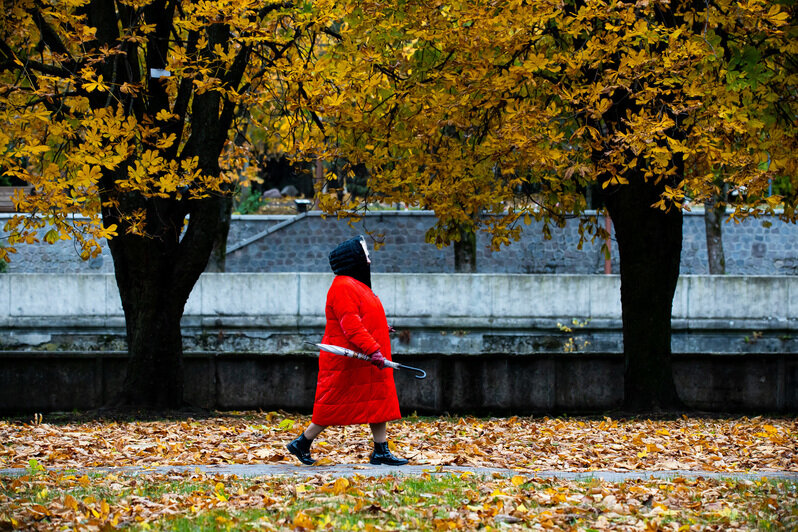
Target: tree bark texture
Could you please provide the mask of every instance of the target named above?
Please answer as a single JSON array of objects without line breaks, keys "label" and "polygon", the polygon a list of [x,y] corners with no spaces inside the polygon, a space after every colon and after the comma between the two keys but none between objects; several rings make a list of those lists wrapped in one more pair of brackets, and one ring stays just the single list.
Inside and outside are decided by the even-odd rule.
[{"label": "tree bark texture", "polygon": [[460,273],[476,273],[477,269],[476,258],[476,233],[472,230],[460,229],[460,240],[453,242],[455,272]]},{"label": "tree bark texture", "polygon": [[220,205],[219,222],[208,264],[205,271],[221,273],[226,271],[226,248],[232,213],[232,201],[228,202],[224,202]]},{"label": "tree bark texture", "polygon": [[169,281],[159,277],[160,271],[149,272],[140,271],[116,275],[121,294],[124,285],[123,307],[125,313],[129,358],[125,381],[116,401],[116,405],[155,409],[178,408],[182,406],[184,385],[183,377],[182,340],[180,322],[186,298],[175,293]]},{"label": "tree bark texture", "polygon": [[179,274],[177,235],[162,230],[158,236],[121,235],[110,240],[109,244],[114,262],[116,279],[125,316],[129,358],[125,380],[121,391],[114,401],[116,406],[128,406],[148,408],[173,408],[181,406],[183,398],[181,317],[188,294],[185,290],[186,280],[180,282],[175,278]]},{"label": "tree bark texture", "polygon": [[709,273],[715,275],[722,275],[726,273],[725,262],[725,257],[722,238],[722,225],[725,214],[725,204],[717,196],[711,204],[705,204],[705,215],[704,217],[706,236],[707,253]]},{"label": "tree bark texture", "polygon": [[671,358],[671,326],[672,302],[678,278],[682,239],[682,211],[674,207],[667,213],[650,206],[660,199],[661,188],[643,180],[640,175],[628,184],[616,187],[606,196],[606,204],[614,225],[620,259],[621,293],[625,366],[624,380],[625,409],[635,411],[672,410],[682,407],[673,381]]}]

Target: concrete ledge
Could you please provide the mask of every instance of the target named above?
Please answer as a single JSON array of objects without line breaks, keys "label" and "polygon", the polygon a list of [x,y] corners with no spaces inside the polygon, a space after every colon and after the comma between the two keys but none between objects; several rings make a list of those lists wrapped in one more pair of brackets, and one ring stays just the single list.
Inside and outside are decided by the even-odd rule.
[{"label": "concrete ledge", "polygon": [[[478,318],[520,319],[539,318],[620,319],[620,278],[616,275],[436,274],[374,274],[374,288],[390,317]],[[333,275],[321,273],[211,273],[202,275],[186,305],[185,316],[323,316],[326,293]],[[798,276],[682,276],[677,287],[673,310],[673,320],[774,320],[794,323],[798,318]],[[119,317],[123,314],[113,274],[0,274],[0,319],[35,317]]]},{"label": "concrete ledge", "polygon": [[[570,338],[581,352],[623,352],[619,277],[610,275],[432,274],[374,274],[374,288],[383,303],[391,324],[400,331],[392,345],[396,354],[479,354],[491,352],[522,354],[563,352]],[[333,275],[320,273],[234,274],[203,274],[190,296],[182,322],[185,351],[233,351],[290,355],[306,340],[318,340],[323,332],[325,295]],[[672,348],[674,352],[710,353],[715,352],[798,352],[798,277],[704,276],[682,276],[674,302]],[[0,276],[0,349],[111,351],[125,348],[125,325],[113,274],[8,274]]]}]

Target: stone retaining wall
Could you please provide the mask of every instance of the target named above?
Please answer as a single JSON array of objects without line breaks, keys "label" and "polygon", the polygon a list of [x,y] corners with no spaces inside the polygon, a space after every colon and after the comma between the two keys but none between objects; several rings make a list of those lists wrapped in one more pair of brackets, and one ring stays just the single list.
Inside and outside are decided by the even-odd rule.
[{"label": "stone retaining wall", "polygon": [[[396,373],[401,402],[406,412],[477,413],[595,412],[618,407],[623,394],[623,363],[619,279],[617,275],[374,274],[373,285],[396,332],[391,343],[397,360],[426,369],[430,376],[422,382],[401,371]],[[186,356],[186,399],[195,405],[221,409],[278,408],[298,410],[310,408],[315,384],[316,356],[304,342],[319,342],[324,328],[324,300],[333,275],[319,273],[203,274],[188,301],[182,323]],[[798,276],[682,276],[677,288],[673,310],[674,375],[684,400],[695,409],[727,412],[795,412],[798,404]],[[1,413],[97,408],[119,388],[124,369],[125,331],[122,310],[113,274],[0,274],[0,409]]]},{"label": "stone retaining wall", "polygon": [[[426,211],[383,211],[370,213],[352,227],[344,221],[312,212],[294,216],[234,216],[228,239],[227,272],[328,272],[327,254],[338,242],[367,231],[384,234],[384,245],[373,253],[373,272],[442,273],[455,271],[452,247],[440,249],[424,241],[425,232],[435,223],[434,213]],[[603,273],[605,259],[601,247],[602,242],[587,243],[578,250],[578,222],[570,219],[564,229],[552,228],[552,240],[544,240],[538,223],[525,227],[521,240],[492,253],[486,235],[478,235],[477,270],[481,273],[549,273],[592,274]],[[751,219],[738,223],[723,224],[723,238],[728,273],[732,275],[797,275],[798,269],[798,225],[772,220]],[[101,256],[86,262],[80,260],[72,242],[62,241],[53,245],[43,244],[20,247],[7,270],[14,273],[113,272],[113,263],[106,245]],[[707,274],[708,270],[703,214],[685,213],[681,274]],[[618,273],[617,245],[610,242],[612,271]]]},{"label": "stone retaining wall", "polygon": [[[423,380],[415,379],[410,372],[396,371],[395,376],[400,403],[403,414],[501,415],[606,413],[621,406],[623,397],[623,356],[618,354],[570,354],[519,356],[488,352],[480,356],[449,355],[397,356],[395,360],[423,368],[428,376]],[[185,398],[188,403],[202,408],[222,410],[284,410],[308,413],[312,407],[318,366],[314,355],[260,355],[241,353],[188,353],[185,358]],[[125,355],[109,353],[54,353],[0,352],[0,414],[18,414],[95,409],[107,403],[119,388],[124,376]],[[674,377],[679,394],[688,407],[705,412],[761,414],[798,413],[798,362],[795,355],[716,355],[680,354],[674,355]]]}]

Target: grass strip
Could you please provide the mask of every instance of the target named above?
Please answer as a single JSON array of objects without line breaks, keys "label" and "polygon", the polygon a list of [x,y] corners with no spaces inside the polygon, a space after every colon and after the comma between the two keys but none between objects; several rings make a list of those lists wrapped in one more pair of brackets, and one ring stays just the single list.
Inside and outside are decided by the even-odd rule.
[{"label": "grass strip", "polygon": [[630,480],[622,482],[553,480],[526,476],[503,477],[425,473],[417,477],[337,477],[323,473],[306,479],[286,478],[245,478],[191,472],[137,475],[117,474],[95,475],[63,474],[38,468],[19,478],[0,478],[0,529],[54,530],[59,529],[204,530],[397,530],[526,529],[552,528],[590,530],[625,529],[650,530],[794,530],[798,525],[798,484],[787,480],[751,480],[674,478],[666,480]]}]

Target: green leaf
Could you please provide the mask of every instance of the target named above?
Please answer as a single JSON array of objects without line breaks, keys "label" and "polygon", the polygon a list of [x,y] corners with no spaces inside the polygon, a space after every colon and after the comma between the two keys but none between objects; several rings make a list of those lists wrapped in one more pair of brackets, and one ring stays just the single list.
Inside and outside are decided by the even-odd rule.
[{"label": "green leaf", "polygon": [[53,244],[59,241],[59,236],[58,232],[54,229],[51,229],[45,234],[44,239],[48,244]]}]

